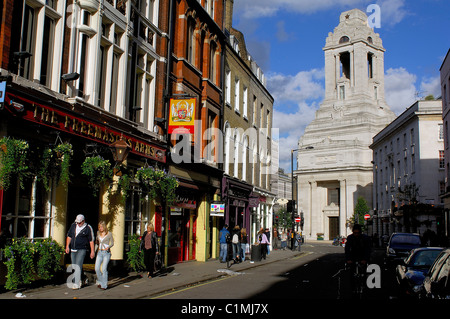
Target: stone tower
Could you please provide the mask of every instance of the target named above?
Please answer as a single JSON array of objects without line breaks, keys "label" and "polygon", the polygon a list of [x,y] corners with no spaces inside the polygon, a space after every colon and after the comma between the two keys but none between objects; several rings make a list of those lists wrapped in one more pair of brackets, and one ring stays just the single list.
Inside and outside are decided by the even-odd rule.
[{"label": "stone tower", "polygon": [[304,214],[303,235],[311,239],[316,238],[317,234],[323,234],[325,239],[331,239],[338,235],[347,235],[350,231],[346,221],[353,216],[356,200],[361,196],[365,198],[369,207],[372,207],[372,188],[373,172],[371,144],[374,136],[395,118],[395,114],[389,109],[384,97],[384,49],[379,35],[368,26],[366,13],[356,9],[341,13],[339,25],[328,35],[324,49],[325,59],[325,97],[312,122],[306,127],[304,135],[300,138],[298,146],[297,169],[293,171],[297,177],[299,194],[298,203],[298,211]]}]

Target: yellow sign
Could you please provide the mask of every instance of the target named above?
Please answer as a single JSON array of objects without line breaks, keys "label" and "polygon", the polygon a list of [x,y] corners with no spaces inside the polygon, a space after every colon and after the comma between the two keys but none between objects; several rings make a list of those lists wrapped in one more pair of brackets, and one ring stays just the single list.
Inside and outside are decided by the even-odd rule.
[{"label": "yellow sign", "polygon": [[169,126],[168,133],[171,134],[175,131],[180,134],[187,133],[194,134],[194,130],[195,110],[196,101],[195,97],[190,99],[170,99],[170,109]]}]

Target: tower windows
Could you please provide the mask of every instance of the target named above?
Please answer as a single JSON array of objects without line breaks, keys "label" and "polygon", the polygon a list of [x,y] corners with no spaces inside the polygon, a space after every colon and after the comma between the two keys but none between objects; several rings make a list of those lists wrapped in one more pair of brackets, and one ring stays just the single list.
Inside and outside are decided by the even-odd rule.
[{"label": "tower windows", "polygon": [[340,60],[341,64],[340,73],[340,77],[344,77],[348,79],[350,79],[350,53],[348,52],[344,52],[340,54]]},{"label": "tower windows", "polygon": [[345,36],[342,36],[339,41],[339,44],[345,43],[349,42],[349,37]]},{"label": "tower windows", "polygon": [[373,55],[372,53],[368,53],[367,57],[368,71],[368,76],[369,78],[373,78]]}]

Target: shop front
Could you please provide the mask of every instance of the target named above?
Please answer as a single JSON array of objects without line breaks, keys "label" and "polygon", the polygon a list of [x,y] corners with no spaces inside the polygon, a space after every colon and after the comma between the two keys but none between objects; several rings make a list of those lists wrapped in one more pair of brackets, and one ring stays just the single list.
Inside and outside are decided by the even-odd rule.
[{"label": "shop front", "polygon": [[[143,201],[141,197],[141,188],[136,182],[131,182],[125,198],[122,191],[116,192],[121,175],[125,173],[125,169],[113,176],[113,182],[96,189],[92,188],[82,170],[82,165],[86,158],[99,156],[114,165],[112,144],[121,139],[125,140],[131,149],[125,163],[127,171],[133,171],[145,165],[158,165],[164,167],[166,160],[166,151],[163,145],[140,133],[132,123],[112,115],[76,102],[71,103],[13,83],[6,93],[5,102],[0,111],[0,137],[21,141],[27,145],[27,167],[22,179],[14,176],[7,187],[0,192],[4,199],[0,203],[1,228],[11,237],[46,238],[50,237],[65,246],[66,232],[78,214],[83,214],[96,233],[99,220],[105,220],[116,241],[112,251],[112,260],[126,260],[127,240],[131,234],[142,234],[148,222],[157,222],[158,210],[162,216],[161,210],[151,201]],[[71,146],[68,183],[59,182],[59,176],[51,175],[51,168],[45,173],[40,172],[44,166],[44,153],[48,148],[53,149],[62,144]]]},{"label": "shop front", "polygon": [[244,227],[250,236],[251,226],[250,222],[251,201],[253,186],[228,176],[224,176],[222,180],[222,197],[225,203],[225,223],[229,225],[230,230],[237,226],[241,229]]}]

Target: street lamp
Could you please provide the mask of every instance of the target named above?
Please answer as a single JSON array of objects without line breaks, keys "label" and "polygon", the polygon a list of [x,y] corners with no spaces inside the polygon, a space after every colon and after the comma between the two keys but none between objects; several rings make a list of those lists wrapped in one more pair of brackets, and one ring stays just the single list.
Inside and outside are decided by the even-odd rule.
[{"label": "street lamp", "polygon": [[312,146],[308,146],[304,148],[295,149],[291,150],[291,180],[292,188],[291,192],[292,206],[292,222],[293,228],[294,230],[295,221],[296,203],[294,199],[294,176],[293,159],[293,155],[295,151],[298,151],[304,149],[310,150],[315,148]]}]

